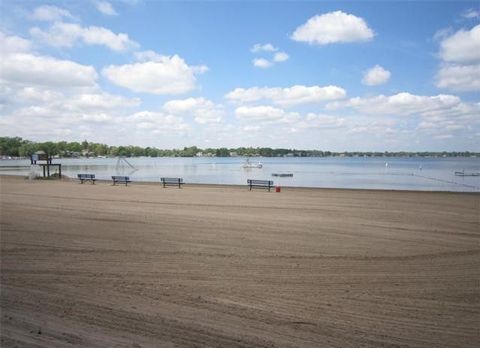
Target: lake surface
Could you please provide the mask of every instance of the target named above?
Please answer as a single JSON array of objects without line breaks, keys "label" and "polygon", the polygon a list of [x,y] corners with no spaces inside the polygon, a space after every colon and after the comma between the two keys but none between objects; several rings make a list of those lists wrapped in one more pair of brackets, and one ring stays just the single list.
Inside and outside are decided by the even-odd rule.
[{"label": "lake surface", "polygon": [[[125,159],[136,169],[131,168],[125,161],[114,158],[66,159],[55,159],[53,163],[61,163],[63,174],[76,178],[78,173],[94,173],[98,179],[111,179],[111,175],[129,175],[132,181],[148,181],[159,182],[160,177],[183,177],[186,183],[231,184],[246,185],[247,179],[266,179],[273,180],[275,185],[303,187],[378,189],[409,190],[426,190],[480,192],[480,176],[455,176],[454,172],[463,170],[467,173],[480,172],[480,158],[348,158],[344,157],[312,158],[295,157],[291,158],[252,158],[251,163],[261,162],[264,167],[248,169],[241,167],[246,159],[241,157],[219,158],[148,158],[141,157]],[[29,160],[0,160],[0,174],[29,175],[31,169]],[[294,177],[273,177],[271,173],[292,173]],[[37,168],[37,174],[42,173]]]}]

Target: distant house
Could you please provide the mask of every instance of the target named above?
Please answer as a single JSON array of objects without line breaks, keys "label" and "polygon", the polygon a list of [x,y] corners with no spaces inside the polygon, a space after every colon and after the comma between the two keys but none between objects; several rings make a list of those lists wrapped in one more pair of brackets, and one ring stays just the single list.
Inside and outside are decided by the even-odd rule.
[{"label": "distant house", "polygon": [[84,149],[83,151],[82,149],[81,155],[85,157],[94,157],[95,155],[95,153],[88,150],[89,149]]}]

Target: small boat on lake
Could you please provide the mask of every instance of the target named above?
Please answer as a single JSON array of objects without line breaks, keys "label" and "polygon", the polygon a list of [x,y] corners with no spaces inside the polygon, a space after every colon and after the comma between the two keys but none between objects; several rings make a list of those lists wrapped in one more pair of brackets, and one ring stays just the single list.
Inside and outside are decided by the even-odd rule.
[{"label": "small boat on lake", "polygon": [[472,172],[470,173],[466,172],[463,170],[463,171],[459,172],[461,171],[455,171],[455,175],[458,176],[480,176],[480,172]]},{"label": "small boat on lake", "polygon": [[272,176],[277,177],[293,177],[293,173],[272,173]]},{"label": "small boat on lake", "polygon": [[263,166],[263,164],[261,162],[253,163],[248,159],[247,159],[242,166],[246,169],[253,168],[262,168]]}]

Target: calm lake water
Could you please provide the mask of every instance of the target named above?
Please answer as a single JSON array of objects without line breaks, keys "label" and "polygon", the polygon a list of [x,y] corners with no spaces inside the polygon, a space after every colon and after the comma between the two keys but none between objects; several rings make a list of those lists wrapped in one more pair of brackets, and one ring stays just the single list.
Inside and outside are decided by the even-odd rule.
[{"label": "calm lake water", "polygon": [[[62,163],[62,173],[74,178],[79,173],[94,173],[98,179],[110,179],[111,175],[129,175],[133,181],[150,181],[159,182],[160,177],[183,177],[186,183],[233,184],[246,185],[247,179],[269,179],[274,181],[275,185],[286,186],[336,188],[357,188],[380,189],[457,191],[480,192],[480,176],[455,176],[454,172],[463,170],[467,173],[480,172],[480,158],[306,158],[252,158],[251,162],[255,163],[259,161],[263,164],[262,168],[243,169],[242,165],[246,158],[140,158],[127,158],[127,160],[135,169],[124,162],[114,158],[70,159],[56,159],[53,163]],[[0,174],[28,175],[30,171],[30,160],[0,160]],[[271,173],[292,173],[294,177],[273,177]]]}]

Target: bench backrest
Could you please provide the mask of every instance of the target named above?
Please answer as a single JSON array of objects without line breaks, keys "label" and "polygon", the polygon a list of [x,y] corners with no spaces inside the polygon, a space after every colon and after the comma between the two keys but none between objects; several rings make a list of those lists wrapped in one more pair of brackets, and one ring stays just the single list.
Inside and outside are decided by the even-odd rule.
[{"label": "bench backrest", "polygon": [[78,178],[81,179],[93,179],[95,178],[95,174],[77,174]]},{"label": "bench backrest", "polygon": [[162,176],[161,181],[164,182],[181,183],[183,183],[183,178],[173,178],[163,177]]},{"label": "bench backrest", "polygon": [[258,185],[273,186],[273,181],[267,180],[261,180],[247,179],[247,183],[250,185]]},{"label": "bench backrest", "polygon": [[130,180],[128,176],[112,176],[112,179],[115,181],[128,181]]}]

